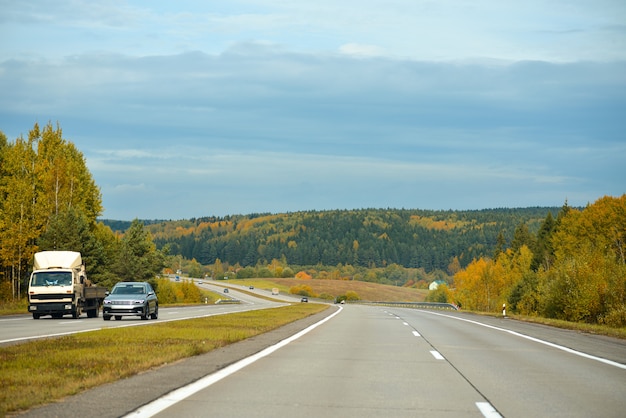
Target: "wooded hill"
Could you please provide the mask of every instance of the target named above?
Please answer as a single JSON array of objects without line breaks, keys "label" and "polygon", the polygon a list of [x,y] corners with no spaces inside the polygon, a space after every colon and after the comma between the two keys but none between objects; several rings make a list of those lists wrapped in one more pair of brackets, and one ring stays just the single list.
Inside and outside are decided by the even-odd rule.
[{"label": "wooded hill", "polygon": [[[159,249],[169,245],[169,254],[197,260],[201,265],[213,265],[217,260],[232,265],[238,264],[243,267],[269,263],[275,259],[290,265],[303,266],[347,264],[364,267],[383,267],[394,264],[409,268],[421,268],[426,271],[445,270],[456,257],[463,268],[474,259],[492,256],[504,237],[505,248],[513,239],[515,231],[520,225],[525,225],[531,233],[535,233],[550,212],[555,217],[561,208],[557,207],[532,207],[527,208],[506,208],[463,211],[444,211],[397,209],[375,209],[308,211],[278,214],[254,214],[172,221],[142,221]],[[122,232],[129,226],[130,222],[101,220],[114,230]]]}]

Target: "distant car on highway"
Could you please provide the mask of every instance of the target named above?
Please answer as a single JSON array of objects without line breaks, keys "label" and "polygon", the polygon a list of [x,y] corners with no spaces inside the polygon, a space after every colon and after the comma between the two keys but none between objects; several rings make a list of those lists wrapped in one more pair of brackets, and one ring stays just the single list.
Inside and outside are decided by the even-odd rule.
[{"label": "distant car on highway", "polygon": [[301,302],[305,303],[308,302],[308,298],[306,297],[302,297],[301,300]]},{"label": "distant car on highway", "polygon": [[226,288],[222,291],[225,293],[229,293],[229,290],[230,289]]},{"label": "distant car on highway", "polygon": [[252,290],[254,289],[254,286],[249,286],[249,289]]},{"label": "distant car on highway", "polygon": [[103,302],[103,320],[110,320],[112,316],[117,320],[121,320],[123,316],[139,316],[144,320],[158,318],[158,300],[155,292],[151,285],[147,282],[119,282],[113,288],[109,294],[109,291]]}]

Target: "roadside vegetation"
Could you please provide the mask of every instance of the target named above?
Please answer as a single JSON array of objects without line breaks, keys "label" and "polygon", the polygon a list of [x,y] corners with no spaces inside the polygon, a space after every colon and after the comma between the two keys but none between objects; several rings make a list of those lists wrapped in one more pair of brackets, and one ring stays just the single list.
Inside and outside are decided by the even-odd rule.
[{"label": "roadside vegetation", "polygon": [[513,241],[508,248],[503,240],[492,256],[474,260],[464,269],[459,269],[450,288],[441,294],[448,300],[453,300],[464,309],[491,312],[499,312],[505,303],[509,312],[532,317],[540,317],[563,321],[603,325],[616,328],[626,328],[626,194],[618,198],[604,197],[582,210],[577,210],[564,206],[556,218],[548,215],[536,234],[531,234],[524,224],[517,228]]},{"label": "roadside vegetation", "polygon": [[584,333],[607,336],[622,339],[626,339],[626,327],[619,328],[605,325],[583,323],[579,322],[574,322],[556,319],[546,318],[535,316],[521,315],[515,314],[511,315],[507,314],[508,318],[514,319],[526,322],[541,324],[564,329],[576,331]]},{"label": "roadside vegetation", "polygon": [[0,348],[0,416],[51,402],[106,383],[112,382],[182,359],[203,354],[220,347],[266,332],[327,309],[327,305],[311,303],[299,304],[284,307],[164,323],[156,322],[146,326],[126,328],[113,328],[56,338],[52,341],[47,339]]}]

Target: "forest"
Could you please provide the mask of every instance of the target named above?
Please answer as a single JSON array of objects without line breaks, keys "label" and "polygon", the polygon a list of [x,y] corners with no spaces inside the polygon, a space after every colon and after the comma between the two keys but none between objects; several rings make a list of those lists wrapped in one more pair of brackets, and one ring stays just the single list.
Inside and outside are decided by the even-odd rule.
[{"label": "forest", "polygon": [[263,213],[179,220],[141,220],[125,221],[100,219],[103,200],[80,151],[62,136],[61,127],[48,124],[41,129],[36,123],[26,138],[8,139],[0,131],[0,302],[23,299],[34,252],[42,250],[70,250],[82,252],[90,279],[109,288],[119,280],[154,280],[160,275],[180,270],[193,277],[296,277],[305,280],[335,279],[368,281],[399,286],[426,288],[435,280],[440,286],[428,294],[428,300],[454,303],[465,309],[496,313],[505,303],[509,312],[622,327],[626,325],[626,194],[619,197],[604,196],[582,208],[569,207],[566,201],[561,207],[498,208],[468,211],[439,211],[412,209],[362,209],[296,212],[279,214]]},{"label": "forest", "polygon": [[61,128],[49,123],[41,129],[37,123],[30,131],[27,138],[20,137],[11,142],[0,131],[0,302],[21,300],[26,296],[28,272],[32,269],[33,253],[42,250],[68,250],[81,252],[86,266],[88,277],[93,281],[108,287],[121,280],[144,280],[151,279],[161,272],[165,264],[165,253],[157,250],[148,233],[139,221],[131,223],[123,236],[117,235],[96,218],[102,213],[102,199],[100,191],[87,167],[84,156],[71,142],[64,139]]},{"label": "forest", "polygon": [[[348,264],[358,267],[376,268],[396,264],[406,268],[421,268],[427,271],[441,270],[446,271],[451,261],[456,257],[462,266],[468,265],[473,259],[493,254],[500,238],[511,243],[516,228],[524,223],[531,231],[537,231],[548,213],[556,214],[561,208],[536,208],[496,209],[472,211],[436,211],[397,209],[368,209],[294,212],[283,214],[255,214],[173,221],[159,221],[144,222],[158,248],[168,246],[170,254],[196,260],[203,265],[211,265],[217,260],[233,265],[238,264],[244,267],[268,263],[275,259],[294,265],[316,265],[335,266],[339,264]],[[104,223],[121,232],[129,225],[103,220]]]}]

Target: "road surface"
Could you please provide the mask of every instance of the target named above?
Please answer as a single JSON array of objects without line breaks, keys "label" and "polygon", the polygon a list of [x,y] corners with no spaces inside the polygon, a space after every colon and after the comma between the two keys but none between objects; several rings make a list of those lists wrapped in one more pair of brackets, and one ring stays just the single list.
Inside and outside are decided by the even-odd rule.
[{"label": "road surface", "polygon": [[[270,417],[294,415],[301,417],[339,416],[343,417],[488,416],[524,417],[557,417],[624,416],[626,401],[626,347],[622,342],[599,339],[598,352],[610,351],[621,363],[563,347],[545,340],[510,331],[508,325],[515,321],[485,319],[463,315],[405,309],[349,306],[336,317],[286,346],[178,401],[163,403],[168,407],[155,415],[160,417],[213,415],[223,417]],[[565,333],[572,343],[593,351],[594,347],[587,338],[575,333]],[[526,327],[541,337],[551,338],[552,329]],[[142,416],[140,408],[130,416]],[[147,416],[153,414],[146,405]]]},{"label": "road surface", "polygon": [[463,313],[352,305],[329,308],[325,322],[296,334],[302,327],[279,331],[201,356],[73,397],[61,403],[30,411],[26,416],[42,417],[80,414],[80,408],[106,406],[98,409],[98,416],[165,417],[216,416],[221,417],[333,416],[342,417],[583,417],[623,417],[626,404],[626,341],[517,322],[513,320],[483,317]]}]

